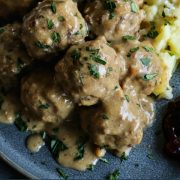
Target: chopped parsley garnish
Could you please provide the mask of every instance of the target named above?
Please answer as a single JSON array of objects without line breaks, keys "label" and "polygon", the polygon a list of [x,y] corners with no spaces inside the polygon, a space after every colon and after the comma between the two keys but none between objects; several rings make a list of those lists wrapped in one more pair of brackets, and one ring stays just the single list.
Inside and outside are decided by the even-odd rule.
[{"label": "chopped parsley garnish", "polygon": [[56,157],[58,156],[58,152],[63,151],[64,151],[69,148],[60,140],[56,138],[51,140],[51,144],[50,145],[52,154]]},{"label": "chopped parsley garnish", "polygon": [[136,3],[132,0],[131,3],[131,12],[137,13],[139,9],[139,6],[136,4],[138,3]]},{"label": "chopped parsley garnish", "polygon": [[2,28],[0,28],[0,34],[4,32],[5,30]]},{"label": "chopped parsley garnish", "polygon": [[84,157],[85,147],[86,144],[88,140],[88,137],[86,136],[82,137],[80,137],[76,143],[77,145],[77,153],[75,154],[74,161],[76,161],[82,159]]},{"label": "chopped parsley garnish", "polygon": [[128,155],[127,157],[124,151],[120,157],[120,161],[122,162],[126,160],[128,160]]},{"label": "chopped parsley garnish", "polygon": [[52,39],[54,43],[59,43],[61,41],[61,37],[59,33],[57,32],[53,32],[51,35],[51,39]]},{"label": "chopped parsley garnish", "polygon": [[101,156],[100,161],[101,161],[107,164],[109,164],[109,162],[106,158],[102,158]]},{"label": "chopped parsley garnish", "polygon": [[146,46],[142,47],[148,52],[153,52],[154,50],[154,48]]},{"label": "chopped parsley garnish", "polygon": [[38,42],[35,42],[35,44],[38,48],[45,49],[49,48],[51,46],[41,43],[40,41],[36,41]]},{"label": "chopped parsley garnish", "polygon": [[19,131],[24,132],[27,130],[27,125],[23,119],[22,119],[20,111],[19,113],[18,111],[15,115],[15,122],[14,123],[16,127],[17,127]]},{"label": "chopped parsley garnish", "polygon": [[105,120],[108,120],[110,118],[106,115],[108,114],[102,114],[102,118]]},{"label": "chopped parsley garnish", "polygon": [[96,62],[103,65],[106,65],[106,61],[102,59],[101,58],[98,54],[97,56],[91,56],[92,59]]},{"label": "chopped parsley garnish", "polygon": [[90,164],[87,169],[88,170],[93,171],[95,166],[96,165]]},{"label": "chopped parsley garnish", "polygon": [[155,39],[158,35],[159,34],[155,27],[154,23],[153,22],[150,30],[147,34],[147,38],[148,37],[152,39]]},{"label": "chopped parsley garnish", "polygon": [[98,79],[100,76],[97,66],[94,64],[90,64],[88,67],[89,71],[91,76],[95,76],[93,77]]},{"label": "chopped parsley garnish", "polygon": [[107,11],[109,11],[109,15],[110,13],[109,18],[110,19],[112,19],[115,15],[114,11],[116,7],[116,3],[112,0],[105,0],[104,6]]},{"label": "chopped parsley garnish", "polygon": [[49,30],[53,28],[54,26],[54,24],[52,20],[51,19],[47,19],[47,25]]},{"label": "chopped parsley garnish", "polygon": [[80,31],[77,31],[73,34],[75,35],[79,35],[80,33]]},{"label": "chopped parsley garnish", "polygon": [[129,40],[135,40],[136,39],[135,36],[127,35],[126,35],[122,37],[122,40],[126,41]]},{"label": "chopped parsley garnish", "polygon": [[130,102],[130,100],[128,95],[125,95],[125,98],[127,102]]},{"label": "chopped parsley garnish", "polygon": [[59,16],[58,19],[60,22],[64,22],[65,20],[64,16]]},{"label": "chopped parsley garnish", "polygon": [[51,10],[55,15],[56,11],[56,6],[54,2],[51,4]]},{"label": "chopped parsley garnish", "polygon": [[91,59],[96,62],[103,65],[106,65],[106,61],[102,59],[100,55],[97,53],[99,53],[99,49],[97,49],[86,47],[86,51],[90,52],[90,59]]},{"label": "chopped parsley garnish", "polygon": [[107,179],[110,180],[117,180],[120,174],[119,170],[116,170],[112,172],[108,175]]},{"label": "chopped parsley garnish", "polygon": [[140,59],[143,65],[145,66],[149,66],[149,64],[151,61],[151,59],[147,57],[144,57]]},{"label": "chopped parsley garnish", "polygon": [[75,62],[79,60],[80,58],[80,54],[79,50],[75,49],[76,50],[73,50],[71,54],[71,58],[73,59],[73,62]]},{"label": "chopped parsley garnish", "polygon": [[147,81],[154,79],[157,75],[157,73],[153,73],[149,74],[145,74],[143,77],[144,80]]},{"label": "chopped parsley garnish", "polygon": [[43,109],[48,109],[50,107],[49,104],[45,103],[47,104],[40,104],[38,107],[38,108]]},{"label": "chopped parsley garnish", "polygon": [[60,177],[61,177],[65,180],[67,180],[69,176],[62,170],[62,169],[58,168],[56,169]]},{"label": "chopped parsley garnish", "polygon": [[136,48],[131,48],[128,53],[127,56],[128,57],[130,57],[132,53],[133,53],[139,50],[139,47],[134,47]]},{"label": "chopped parsley garnish", "polygon": [[152,153],[148,153],[147,156],[150,160],[154,160],[154,157]]}]

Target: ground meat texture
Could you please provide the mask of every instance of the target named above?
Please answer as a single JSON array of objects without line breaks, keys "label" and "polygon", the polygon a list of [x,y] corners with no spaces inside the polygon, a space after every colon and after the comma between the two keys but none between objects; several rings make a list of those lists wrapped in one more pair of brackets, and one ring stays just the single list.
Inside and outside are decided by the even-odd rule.
[{"label": "ground meat texture", "polygon": [[9,24],[5,26],[0,28],[0,86],[12,86],[13,82],[14,84],[16,80],[16,75],[20,73],[23,68],[28,65],[32,62],[32,58],[29,57],[23,44],[21,41],[20,37],[21,29],[21,24],[16,23],[14,24]]},{"label": "ground meat texture", "polygon": [[119,41],[123,36],[128,35],[135,35],[137,31],[138,31],[140,27],[140,23],[141,23],[144,17],[144,13],[143,10],[139,10],[139,8],[138,4],[134,1],[112,0],[111,1],[107,0],[99,1],[101,0],[94,0],[90,2],[88,2],[86,7],[84,11],[86,21],[87,21],[90,27],[92,32],[97,35],[104,35],[108,41]]},{"label": "ground meat texture", "polygon": [[101,37],[93,41],[86,42],[80,45],[73,46],[69,49],[64,57],[56,66],[56,78],[68,93],[70,93],[73,98],[75,102],[81,105],[89,106],[97,103],[99,99],[103,98],[108,95],[112,93],[118,84],[119,74],[119,69],[117,57],[116,53],[113,48],[108,45],[104,37]]},{"label": "ground meat texture", "polygon": [[14,89],[13,89],[10,91],[5,93],[0,92],[0,122],[2,123],[9,124],[13,124],[16,118],[16,113],[19,112],[22,107],[18,96],[18,92]]},{"label": "ground meat texture", "polygon": [[138,81],[141,88],[144,94],[148,95],[152,93],[156,86],[160,83],[161,83],[161,74],[162,70],[161,61],[158,59],[160,58],[155,52],[155,51],[152,46],[149,42],[141,42],[133,40],[134,41],[129,41],[123,42],[113,46],[115,49],[120,59],[121,64],[123,64],[122,68],[126,70],[124,75],[121,79],[121,84],[123,87],[123,78],[126,76],[130,77],[133,79]]},{"label": "ground meat texture", "polygon": [[81,115],[82,127],[85,131],[89,133],[90,137],[92,138],[92,142],[101,147],[105,147],[109,149],[114,151],[117,155],[121,156],[125,151],[126,155],[130,149],[135,145],[140,143],[142,139],[143,135],[143,130],[145,126],[144,121],[145,123],[145,111],[140,107],[141,105],[138,106],[136,103],[138,103],[137,97],[133,96],[134,97],[133,101],[128,99],[124,93],[121,88],[118,88],[114,94],[114,95],[108,98],[104,99],[97,109],[97,106],[93,109],[85,109],[81,111]]},{"label": "ground meat texture", "polygon": [[73,108],[73,104],[71,100],[55,85],[53,79],[53,74],[50,73],[45,71],[38,71],[40,72],[35,72],[30,75],[26,77],[22,80],[21,91],[21,100],[25,107],[25,110],[29,113],[33,114],[41,120],[45,122],[55,123],[59,123],[65,119],[69,115]]},{"label": "ground meat texture", "polygon": [[33,58],[41,59],[45,58],[49,56],[53,56],[60,51],[65,49],[69,46],[73,44],[77,44],[83,42],[85,37],[87,36],[87,26],[83,18],[77,8],[77,4],[71,0],[46,0],[41,3],[29,14],[24,18],[22,38],[23,41],[26,46],[29,53]]},{"label": "ground meat texture", "polygon": [[14,16],[22,16],[26,14],[38,1],[39,0],[15,0],[17,1],[11,0],[0,0],[0,19],[10,20],[8,19],[12,17],[14,18]]}]

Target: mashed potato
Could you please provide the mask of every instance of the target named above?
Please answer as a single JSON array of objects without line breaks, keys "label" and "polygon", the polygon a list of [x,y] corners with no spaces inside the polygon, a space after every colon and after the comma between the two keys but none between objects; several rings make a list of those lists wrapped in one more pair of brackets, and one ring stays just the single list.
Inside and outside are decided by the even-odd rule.
[{"label": "mashed potato", "polygon": [[[180,61],[180,1],[178,0],[146,0],[147,4],[143,7],[146,13],[146,20],[145,18],[146,23],[150,25],[152,29],[152,23],[154,29],[153,29],[156,34],[153,36],[152,41],[152,45],[153,43],[155,49],[161,58],[164,67],[164,71],[162,77],[162,83],[154,89],[154,94],[162,98],[165,98],[170,99],[173,97],[172,93],[172,89],[169,83],[173,73],[178,65]],[[150,28],[149,26],[145,26],[143,33],[148,33]]]}]

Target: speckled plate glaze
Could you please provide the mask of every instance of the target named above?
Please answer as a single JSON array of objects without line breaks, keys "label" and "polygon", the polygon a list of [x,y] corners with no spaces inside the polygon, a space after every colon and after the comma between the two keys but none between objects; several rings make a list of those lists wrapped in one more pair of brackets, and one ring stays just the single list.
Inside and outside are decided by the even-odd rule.
[{"label": "speckled plate glaze", "polygon": [[[163,151],[164,139],[162,131],[162,119],[164,115],[168,101],[166,100],[159,100],[156,104],[156,120],[152,127],[147,129],[144,135],[143,142],[139,145],[134,148],[130,154],[128,160],[121,163],[119,159],[107,153],[106,157],[110,163],[106,164],[102,162],[98,162],[97,166],[95,167],[94,171],[81,172],[66,168],[61,168],[68,174],[70,179],[105,179],[108,173],[114,170],[119,169],[120,173],[120,178],[129,179],[153,179],[158,178],[165,179],[163,178],[170,179],[180,179],[180,162],[177,162],[164,156]],[[54,160],[46,147],[43,147],[40,152],[36,154],[32,154],[26,149],[25,142],[26,137],[28,133],[22,133],[17,131],[16,127],[7,125],[0,124],[0,154],[5,160],[22,173],[28,177],[34,179],[38,178],[43,179],[55,179],[59,178],[59,177],[56,171],[56,168],[60,167]],[[171,83],[174,88],[174,98],[180,95],[180,67],[172,78]]]}]

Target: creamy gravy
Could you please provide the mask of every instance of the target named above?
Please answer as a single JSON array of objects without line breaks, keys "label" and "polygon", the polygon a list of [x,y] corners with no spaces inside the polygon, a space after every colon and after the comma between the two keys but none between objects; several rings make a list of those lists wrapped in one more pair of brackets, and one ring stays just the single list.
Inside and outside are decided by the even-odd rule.
[{"label": "creamy gravy", "polygon": [[32,134],[34,135],[30,135],[27,139],[27,147],[30,151],[34,153],[38,152],[41,148],[41,147],[45,145],[45,142],[44,142],[42,137],[38,134]]},{"label": "creamy gravy", "polygon": [[[4,95],[0,101],[0,121],[4,123],[15,123],[21,131],[29,130],[36,134],[29,136],[27,140],[27,148],[32,152],[38,152],[45,143],[45,137],[42,138],[42,133],[46,132],[50,141],[50,150],[58,162],[64,166],[83,171],[96,164],[99,158],[104,156],[106,151],[105,149],[109,149],[118,156],[127,155],[133,147],[141,142],[143,135],[143,130],[153,122],[154,114],[153,101],[149,96],[153,91],[156,85],[161,83],[161,66],[159,58],[153,50],[150,43],[134,40],[143,17],[142,10],[138,10],[136,14],[132,12],[128,2],[115,1],[114,11],[116,16],[111,20],[109,9],[104,9],[103,2],[95,0],[87,4],[85,11],[85,18],[91,26],[93,32],[97,35],[105,35],[94,40],[84,42],[84,39],[87,34],[87,24],[74,3],[70,0],[66,1],[54,1],[53,7],[50,1],[47,0],[40,4],[24,19],[22,37],[27,49],[32,58],[44,60],[48,57],[52,58],[61,50],[72,44],[74,44],[59,61],[51,72],[42,66],[41,70],[37,69],[22,78],[21,84],[20,97],[15,93]],[[8,49],[3,46],[0,49],[3,58],[6,54],[12,58],[13,64],[11,71],[8,60],[0,62],[4,66],[0,66],[0,86],[5,75],[10,74],[16,79],[16,75],[20,73],[19,71],[14,72],[14,66],[16,67],[19,55],[27,60],[27,65],[31,63],[32,59],[31,60],[24,49],[21,53],[21,46],[17,46],[17,50],[10,53]],[[10,42],[6,40],[12,32],[8,30],[9,34],[0,34],[4,40],[1,44],[12,48],[16,47],[17,41]],[[125,39],[121,39],[129,33],[131,40]],[[110,45],[106,40],[111,40],[115,42]],[[21,45],[21,38],[19,39]]]}]

